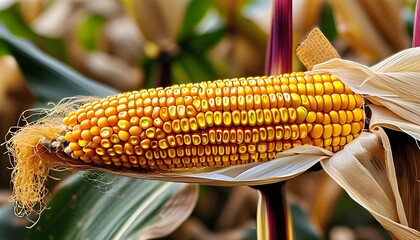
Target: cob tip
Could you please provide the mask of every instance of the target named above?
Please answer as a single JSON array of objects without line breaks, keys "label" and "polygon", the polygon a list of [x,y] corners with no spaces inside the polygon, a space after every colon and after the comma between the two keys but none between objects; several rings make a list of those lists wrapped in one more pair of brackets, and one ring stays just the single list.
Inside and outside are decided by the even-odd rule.
[{"label": "cob tip", "polygon": [[[45,185],[51,170],[59,170],[63,169],[60,159],[57,154],[49,154],[62,151],[64,139],[63,135],[66,131],[62,124],[63,116],[69,112],[79,107],[86,102],[91,101],[92,97],[76,97],[65,99],[50,109],[42,109],[30,110],[23,113],[20,118],[20,122],[24,122],[22,127],[14,127],[10,129],[6,137],[5,145],[9,154],[12,167],[11,181],[12,189],[12,194],[9,200],[14,203],[14,211],[16,216],[21,217],[26,217],[31,221],[28,217],[33,214],[39,216],[46,207],[45,197],[50,193]],[[35,117],[40,118],[32,122],[28,122]],[[31,113],[28,117],[28,113]]]}]

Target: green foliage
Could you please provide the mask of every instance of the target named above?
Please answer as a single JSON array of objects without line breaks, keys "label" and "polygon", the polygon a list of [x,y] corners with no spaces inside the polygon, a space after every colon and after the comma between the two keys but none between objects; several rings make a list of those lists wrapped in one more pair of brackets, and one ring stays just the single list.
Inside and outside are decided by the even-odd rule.
[{"label": "green foliage", "polygon": [[[155,222],[162,208],[171,196],[175,194],[183,188],[186,184],[152,181],[145,181],[129,178],[114,176],[110,174],[102,173],[93,172],[89,173],[85,173],[87,180],[76,175],[66,181],[59,191],[49,203],[49,209],[42,214],[41,218],[31,233],[30,239],[45,239],[46,237],[56,239],[121,239],[134,238],[141,231]],[[111,180],[111,183],[101,182],[104,179]],[[88,180],[93,177],[96,181]]]},{"label": "green foliage", "polygon": [[184,18],[183,24],[182,24],[180,32],[178,36],[178,42],[181,42],[187,39],[191,34],[198,23],[205,15],[214,1],[215,0],[191,0],[187,8]]},{"label": "green foliage", "polygon": [[47,101],[57,101],[65,97],[80,95],[108,96],[118,91],[107,86],[91,80],[73,70],[42,52],[29,42],[15,37],[9,33],[7,29],[4,26],[0,26],[0,39],[6,43],[9,50],[15,57],[24,75],[32,89],[40,100]]},{"label": "green foliage", "polygon": [[13,4],[7,9],[0,12],[0,21],[15,35],[27,39],[31,39],[35,44],[43,49],[43,51],[59,59],[66,60],[65,47],[63,40],[58,39],[53,39],[38,35],[26,24],[21,15],[19,11],[19,4]]},{"label": "green foliage", "polygon": [[90,15],[86,16],[82,24],[81,25],[77,30],[76,34],[76,38],[82,45],[86,50],[92,51],[99,48],[100,42],[100,40],[102,36],[102,30],[106,21],[104,17],[96,15]]}]

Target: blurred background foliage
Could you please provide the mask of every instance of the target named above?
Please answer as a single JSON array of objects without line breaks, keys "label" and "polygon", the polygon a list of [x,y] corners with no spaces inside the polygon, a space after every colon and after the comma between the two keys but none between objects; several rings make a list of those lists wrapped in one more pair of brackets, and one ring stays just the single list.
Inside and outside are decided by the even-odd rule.
[{"label": "blurred background foliage", "polygon": [[[99,1],[83,0],[2,0],[0,4],[0,21],[15,36],[29,40],[45,53],[90,78],[109,87],[109,91],[120,91],[218,79],[259,75],[263,74],[268,31],[270,27],[271,11],[271,0],[103,0]],[[357,0],[293,0],[294,46],[298,44],[313,27],[318,26],[334,45],[342,57],[366,64],[371,65],[391,54],[410,46],[415,1]],[[390,239],[378,224],[364,209],[355,204],[323,171],[307,173],[288,182],[289,199],[292,204],[297,239]],[[0,135],[5,136],[9,127],[15,125],[22,111],[35,106],[43,106],[50,101],[56,101],[62,97],[87,93],[82,88],[70,89],[66,87],[68,79],[79,79],[71,73],[66,77],[62,73],[51,70],[55,65],[42,58],[35,58],[24,68],[20,69],[16,60],[11,54],[27,49],[18,46],[13,49],[3,35],[0,46]],[[248,187],[228,188],[218,188],[201,186],[199,200],[192,216],[166,239],[255,239],[255,214],[258,197],[256,191]],[[1,167],[0,222],[0,239],[48,238],[48,233],[33,233],[37,228],[25,229],[29,222],[14,217],[8,198],[10,194],[10,165],[6,155],[2,155]],[[68,205],[61,205],[60,218],[64,219],[73,211]],[[85,189],[92,198],[102,198],[96,187]],[[53,202],[60,202],[60,197],[70,193],[54,190]],[[298,60],[294,59],[294,69],[299,72],[304,70]],[[63,221],[57,218],[51,227],[63,227]],[[95,95],[106,95],[106,90],[96,93],[87,91]],[[48,210],[50,217],[58,207]],[[25,53],[20,52],[20,57],[28,57]],[[36,83],[30,76],[38,76]],[[66,177],[70,173],[61,173],[61,177]]]}]

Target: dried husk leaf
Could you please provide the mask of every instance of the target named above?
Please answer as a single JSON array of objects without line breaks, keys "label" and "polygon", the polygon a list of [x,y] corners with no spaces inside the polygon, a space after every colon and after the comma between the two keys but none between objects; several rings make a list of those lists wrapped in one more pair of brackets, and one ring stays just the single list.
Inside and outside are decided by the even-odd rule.
[{"label": "dried husk leaf", "polygon": [[350,143],[342,150],[329,159],[321,162],[324,169],[340,186],[342,186],[353,199],[369,211],[395,239],[418,239],[420,236],[420,231],[409,227],[403,203],[399,192],[390,143],[384,131],[380,128],[376,128],[373,132],[363,132],[359,137]]}]

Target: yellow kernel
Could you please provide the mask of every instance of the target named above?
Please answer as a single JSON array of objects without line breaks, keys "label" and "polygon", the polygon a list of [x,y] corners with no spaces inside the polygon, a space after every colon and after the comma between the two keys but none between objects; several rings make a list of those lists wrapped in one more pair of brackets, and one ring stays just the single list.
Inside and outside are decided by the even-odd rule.
[{"label": "yellow kernel", "polygon": [[148,128],[145,132],[145,133],[147,137],[152,139],[155,138],[156,128],[152,127],[153,128]]},{"label": "yellow kernel", "polygon": [[205,114],[206,125],[209,127],[212,127],[214,124],[213,112],[209,111],[208,110]]},{"label": "yellow kernel", "polygon": [[256,118],[256,125],[260,125],[264,124],[264,118],[263,111],[261,109],[257,109],[255,110]]},{"label": "yellow kernel", "polygon": [[166,139],[162,139],[158,141],[158,144],[159,148],[163,149],[167,149],[169,147],[168,142]]},{"label": "yellow kernel", "polygon": [[110,136],[110,140],[112,143],[116,143],[115,144],[120,142],[121,141],[118,135],[116,134],[112,134],[111,138]]},{"label": "yellow kernel", "polygon": [[316,116],[317,116],[315,112],[312,111],[308,112],[308,113],[306,117],[306,121],[310,123],[315,122],[316,118]]},{"label": "yellow kernel", "polygon": [[102,139],[100,143],[103,148],[110,148],[112,145],[110,141],[108,140],[110,139]]},{"label": "yellow kernel", "polygon": [[283,107],[279,109],[280,115],[281,123],[287,123],[289,119],[289,114],[287,108]]},{"label": "yellow kernel", "polygon": [[70,142],[74,142],[78,140],[73,136],[72,132],[67,132],[65,136],[66,141]]},{"label": "yellow kernel", "polygon": [[323,96],[317,95],[315,96],[316,104],[316,111],[321,112],[319,111],[323,111],[324,107],[324,100]]},{"label": "yellow kernel", "polygon": [[352,128],[351,133],[354,134],[359,133],[361,129],[361,127],[359,123],[360,122],[352,122],[351,125],[351,130]]},{"label": "yellow kernel", "polygon": [[140,144],[141,148],[145,149],[149,149],[151,146],[151,140],[149,139],[145,139],[141,141]]},{"label": "yellow kernel", "polygon": [[128,130],[131,126],[130,122],[126,120],[119,120],[117,124],[120,129],[123,130]]},{"label": "yellow kernel", "polygon": [[73,151],[81,150],[82,149],[80,145],[76,142],[70,142],[69,145],[70,149]]},{"label": "yellow kernel", "polygon": [[176,111],[178,118],[185,118],[186,116],[186,109],[184,105],[180,105],[176,106]]},{"label": "yellow kernel", "polygon": [[189,120],[186,118],[184,118],[180,120],[180,124],[181,132],[182,130],[185,134],[186,133],[190,132],[191,129],[189,124]]},{"label": "yellow kernel", "polygon": [[340,118],[338,112],[333,110],[329,112],[329,116],[332,123],[338,123]]},{"label": "yellow kernel", "polygon": [[141,117],[139,122],[139,126],[143,129],[145,129],[150,128],[153,124],[152,118],[148,117]]},{"label": "yellow kernel", "polygon": [[342,136],[346,136],[350,134],[351,132],[351,130],[352,128],[350,124],[343,124],[342,126],[342,130],[341,134]]},{"label": "yellow kernel", "polygon": [[331,122],[331,118],[329,114],[327,113],[322,114],[324,115],[323,118],[322,124],[325,125],[326,124],[330,124]]},{"label": "yellow kernel", "polygon": [[298,106],[296,110],[296,114],[297,114],[295,123],[297,123],[298,124],[304,122],[306,118],[308,113],[307,109],[301,106]]},{"label": "yellow kernel", "polygon": [[362,120],[362,119],[364,115],[364,113],[362,109],[361,108],[357,108],[352,111],[353,113],[353,121],[358,121]]},{"label": "yellow kernel", "polygon": [[111,137],[111,136],[113,133],[113,129],[110,127],[103,127],[105,128],[101,128],[100,132],[100,136],[103,138],[107,138]]},{"label": "yellow kernel", "polygon": [[323,111],[326,112],[330,112],[333,108],[333,104],[332,100],[333,101],[330,95],[323,95]]},{"label": "yellow kernel", "polygon": [[266,125],[270,125],[272,122],[271,110],[269,109],[265,109],[263,110],[263,114],[264,124]]},{"label": "yellow kernel", "polygon": [[64,116],[63,123],[64,125],[69,126],[70,125],[69,118],[67,115],[65,118]]},{"label": "yellow kernel", "polygon": [[356,100],[354,96],[355,95],[348,95],[348,105],[347,109],[349,110],[353,110],[356,106]]},{"label": "yellow kernel", "polygon": [[324,129],[322,137],[325,139],[327,138],[331,138],[333,132],[333,128],[331,124],[326,124],[328,125],[324,125]]},{"label": "yellow kernel", "polygon": [[333,93],[334,89],[333,84],[330,82],[325,82],[323,83],[324,87],[324,95],[331,95]]},{"label": "yellow kernel", "polygon": [[230,112],[223,112],[222,116],[223,120],[223,126],[228,127],[230,127],[232,124],[232,117]]},{"label": "yellow kernel", "polygon": [[316,94],[314,85],[311,83],[307,83],[305,84],[306,90],[306,95],[315,96],[315,94]]},{"label": "yellow kernel", "polygon": [[[105,116],[106,116],[108,117],[112,115],[117,115],[118,113],[115,107],[108,107],[107,109],[106,107],[105,114],[104,112]],[[98,115],[97,117],[99,117]]]},{"label": "yellow kernel", "polygon": [[108,122],[108,118],[106,117],[100,117],[97,122],[97,126],[101,128],[106,127],[110,126],[109,125]]},{"label": "yellow kernel", "polygon": [[338,113],[339,117],[338,118],[338,123],[342,124],[342,125],[346,123],[347,118],[346,111],[342,110],[339,110]]},{"label": "yellow kernel", "polygon": [[129,139],[129,143],[134,146],[138,145],[140,141],[140,138],[137,136],[131,136]]},{"label": "yellow kernel", "polygon": [[323,134],[324,129],[323,125],[319,124],[315,124],[313,127],[313,128],[310,133],[311,137],[315,139],[318,138],[320,138]]},{"label": "yellow kernel", "polygon": [[332,103],[332,109],[337,110],[343,109],[342,108],[341,98],[339,94],[334,93],[331,95]]},{"label": "yellow kernel", "polygon": [[293,124],[290,126],[291,130],[291,137],[289,137],[293,140],[295,140],[299,138],[300,137],[299,132],[299,127],[295,124]]},{"label": "yellow kernel", "polygon": [[118,122],[119,120],[117,116],[113,115],[113,116],[108,117],[107,122],[108,120],[108,125],[111,126],[115,126]]},{"label": "yellow kernel", "polygon": [[314,83],[315,93],[315,95],[321,95],[321,97],[324,93],[324,85],[321,83]]},{"label": "yellow kernel", "polygon": [[172,123],[171,128],[174,133],[180,133],[181,131],[181,127],[180,120],[179,119],[172,121]]},{"label": "yellow kernel", "polygon": [[232,122],[234,126],[239,126],[241,123],[240,111],[238,110],[234,110],[232,113]]},{"label": "yellow kernel", "polygon": [[89,130],[85,129],[86,130],[82,130],[81,133],[81,137],[83,140],[90,141],[92,140],[93,136],[90,132]]},{"label": "yellow kernel", "polygon": [[[86,119],[86,113],[84,112],[82,112],[78,114],[77,113],[75,114],[79,116],[77,118],[79,123],[80,122],[81,122]],[[78,112],[80,110],[79,108]]]},{"label": "yellow kernel", "polygon": [[291,106],[292,108],[296,108],[300,106],[301,104],[301,99],[299,95],[295,93],[292,93],[290,94],[291,98]]},{"label": "yellow kernel", "polygon": [[186,113],[187,117],[195,117],[197,114],[197,112],[195,108],[193,107],[195,106],[189,105],[186,107]]},{"label": "yellow kernel", "polygon": [[[123,154],[123,146],[119,144],[113,146],[113,151],[117,154]],[[113,159],[117,162],[119,162],[119,159],[117,158]]]},{"label": "yellow kernel", "polygon": [[347,109],[348,107],[349,102],[349,98],[347,94],[340,94],[341,102],[341,109]]},{"label": "yellow kernel", "polygon": [[74,115],[73,115],[69,117],[69,125],[71,126],[75,126],[77,123],[77,117]]},{"label": "yellow kernel", "polygon": [[126,130],[122,130],[118,132],[118,137],[123,141],[127,141],[130,137],[130,136],[129,132],[125,131]]},{"label": "yellow kernel", "polygon": [[356,103],[356,107],[360,108],[361,107],[363,103],[363,99],[361,95],[357,94],[354,95]]},{"label": "yellow kernel", "polygon": [[334,88],[334,92],[340,94],[344,92],[344,86],[342,82],[338,80],[332,82]]},{"label": "yellow kernel", "polygon": [[342,125],[338,124],[332,124],[333,128],[333,131],[332,136],[335,137],[340,136],[338,135],[342,134]]},{"label": "yellow kernel", "polygon": [[221,126],[223,122],[222,112],[218,111],[215,111],[214,114],[214,122],[215,126]]},{"label": "yellow kernel", "polygon": [[142,128],[141,128],[138,126],[133,126],[129,128],[129,131],[130,135],[135,136],[139,136],[142,132]]}]

